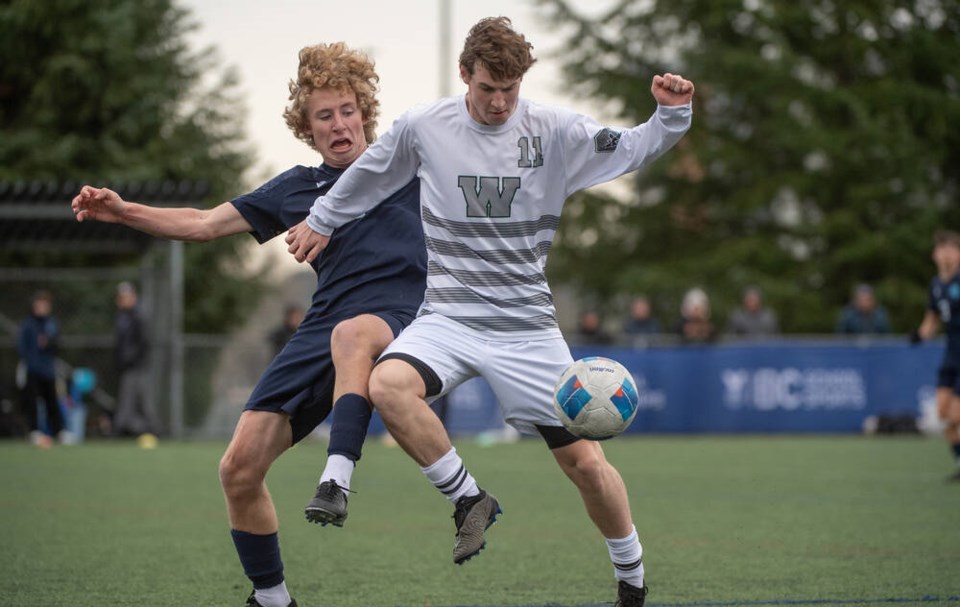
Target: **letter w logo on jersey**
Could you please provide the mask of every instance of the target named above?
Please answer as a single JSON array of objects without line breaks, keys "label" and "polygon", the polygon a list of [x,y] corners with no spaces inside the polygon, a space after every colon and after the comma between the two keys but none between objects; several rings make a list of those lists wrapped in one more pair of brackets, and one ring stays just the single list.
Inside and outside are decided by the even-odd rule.
[{"label": "letter w logo on jersey", "polygon": [[511,217],[511,206],[521,182],[520,177],[493,177],[459,176],[458,185],[463,193],[466,204],[466,213],[468,217]]}]

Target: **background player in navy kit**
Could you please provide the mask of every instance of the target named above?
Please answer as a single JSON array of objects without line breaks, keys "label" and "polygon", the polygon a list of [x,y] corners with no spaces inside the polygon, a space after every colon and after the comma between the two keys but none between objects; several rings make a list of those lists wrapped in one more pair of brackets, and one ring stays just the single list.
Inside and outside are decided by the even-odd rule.
[{"label": "background player in navy kit", "polygon": [[595,442],[579,440],[562,427],[550,403],[555,381],[573,360],[561,334],[545,272],[547,256],[565,202],[572,193],[642,168],[663,154],[682,137],[691,124],[693,83],[671,73],[652,77],[651,91],[659,106],[649,121],[629,129],[612,129],[569,110],[537,104],[519,96],[522,78],[534,61],[530,45],[505,17],[483,19],[470,30],[460,57],[460,75],[467,92],[410,110],[315,204],[305,223],[288,231],[289,251],[300,260],[309,260],[326,245],[326,236],[337,226],[370,210],[380,198],[417,174],[421,180],[421,206],[429,267],[424,303],[415,321],[388,347],[371,377],[371,397],[392,434],[432,483],[455,505],[454,520],[457,532],[452,558],[458,565],[478,553],[485,545],[485,531],[499,512],[499,501],[476,484],[425,400],[443,394],[471,377],[482,375],[493,387],[506,421],[521,432],[540,433],[563,472],[577,487],[589,517],[604,537],[618,583],[618,607],[642,607],[646,594],[642,553],[623,480]]},{"label": "background player in navy kit", "polygon": [[[422,299],[427,265],[419,212],[419,183],[415,178],[383,201],[374,212],[338,228],[324,254],[311,263],[318,276],[318,286],[307,314],[295,334],[272,362],[253,391],[219,466],[235,547],[253,587],[247,606],[282,607],[295,604],[286,589],[277,535],[277,516],[264,477],[275,459],[310,432],[328,415],[335,401],[328,460],[316,497],[308,506],[308,519],[341,525],[346,515],[346,491],[369,424],[368,379],[373,362],[386,345],[412,320]],[[303,220],[317,196],[325,193],[373,141],[379,104],[375,96],[378,79],[371,60],[337,42],[302,49],[297,80],[290,84],[291,103],[284,115],[291,130],[320,153],[324,163],[318,167],[293,167],[254,191],[208,210],[156,208],[124,201],[109,189],[85,186],[72,203],[78,219],[121,223],[159,237],[198,242],[249,231],[261,244]]]},{"label": "background player in navy kit", "polygon": [[960,482],[960,233],[943,230],[934,234],[933,260],[937,267],[937,275],[931,280],[929,292],[929,305],[920,327],[911,335],[914,342],[932,338],[942,325],[945,329],[947,345],[938,374],[937,403],[939,417],[945,422],[945,437],[951,449],[957,468],[949,479]]}]

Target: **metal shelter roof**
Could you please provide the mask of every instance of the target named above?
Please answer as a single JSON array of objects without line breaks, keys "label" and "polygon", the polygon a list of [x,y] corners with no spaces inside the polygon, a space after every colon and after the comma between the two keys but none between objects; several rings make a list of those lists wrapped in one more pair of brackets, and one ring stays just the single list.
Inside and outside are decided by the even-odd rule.
[{"label": "metal shelter roof", "polygon": [[[151,236],[121,225],[90,221],[82,223],[77,222],[71,209],[70,202],[84,184],[74,181],[54,182],[34,181],[0,182],[0,251],[49,251],[53,250],[108,254],[141,254],[156,240]],[[160,181],[156,182],[124,182],[110,183],[103,185],[115,191],[126,199],[162,207],[186,206],[201,207],[210,194],[209,184],[205,182],[186,182]]]}]

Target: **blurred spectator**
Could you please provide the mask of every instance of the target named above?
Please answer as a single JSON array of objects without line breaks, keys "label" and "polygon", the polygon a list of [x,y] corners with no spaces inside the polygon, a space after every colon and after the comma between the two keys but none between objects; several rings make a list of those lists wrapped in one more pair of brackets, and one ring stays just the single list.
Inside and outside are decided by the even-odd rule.
[{"label": "blurred spectator", "polygon": [[624,334],[629,338],[633,338],[639,336],[646,336],[660,333],[660,329],[659,322],[652,315],[652,309],[649,299],[645,296],[637,296],[631,301],[629,315],[622,329]]},{"label": "blurred spectator", "polygon": [[122,282],[117,286],[116,305],[115,359],[118,376],[117,402],[113,422],[113,434],[118,435],[156,435],[159,431],[159,424],[150,393],[150,376],[148,362],[149,348],[148,329],[138,304],[138,293],[130,282]]},{"label": "blurred spectator", "polygon": [[837,327],[837,333],[846,334],[882,334],[889,333],[890,329],[888,317],[884,308],[877,303],[873,289],[868,284],[859,284],[854,289],[851,303],[843,309]]},{"label": "blurred spectator", "polygon": [[729,318],[727,330],[729,334],[748,337],[757,337],[775,335],[780,331],[776,314],[768,308],[764,307],[761,292],[757,287],[749,287],[744,290],[740,307],[733,311]]},{"label": "blurred spectator", "polygon": [[693,288],[686,293],[681,304],[681,316],[677,329],[681,341],[685,343],[705,343],[714,341],[716,337],[716,332],[710,317],[711,313],[709,299],[705,291],[699,288]]},{"label": "blurred spectator", "polygon": [[604,330],[602,326],[602,318],[598,312],[594,310],[585,310],[580,313],[576,334],[574,340],[579,345],[607,345],[613,342],[611,335]]},{"label": "blurred spectator", "polygon": [[284,347],[290,338],[296,331],[303,319],[305,312],[303,307],[297,304],[288,304],[285,309],[282,324],[273,331],[269,337],[274,350],[274,355],[278,354]]},{"label": "blurred spectator", "polygon": [[948,481],[960,481],[960,383],[958,379],[960,360],[960,233],[939,229],[934,236],[933,260],[937,270],[928,287],[928,303],[921,325],[912,332],[910,341],[914,344],[934,337],[942,328],[946,334],[946,345],[937,371],[936,406],[938,420],[943,426],[943,435],[947,442],[956,466]]},{"label": "blurred spectator", "polygon": [[[39,291],[32,297],[30,314],[21,324],[18,340],[18,350],[24,369],[21,386],[23,409],[29,428],[31,443],[45,448],[52,444],[52,437],[56,437],[64,443],[72,442],[65,428],[57,394],[55,368],[59,331],[58,323],[53,314],[53,296],[47,291]],[[41,417],[39,403],[42,399],[45,411],[45,423]]]}]

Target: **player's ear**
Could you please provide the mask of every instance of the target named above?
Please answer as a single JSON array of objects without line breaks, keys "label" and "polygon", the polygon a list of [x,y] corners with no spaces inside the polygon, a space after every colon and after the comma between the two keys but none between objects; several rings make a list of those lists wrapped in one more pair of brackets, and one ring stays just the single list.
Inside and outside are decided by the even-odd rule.
[{"label": "player's ear", "polygon": [[470,77],[471,76],[466,66],[461,63],[459,66],[460,78],[464,83],[469,85]]}]

